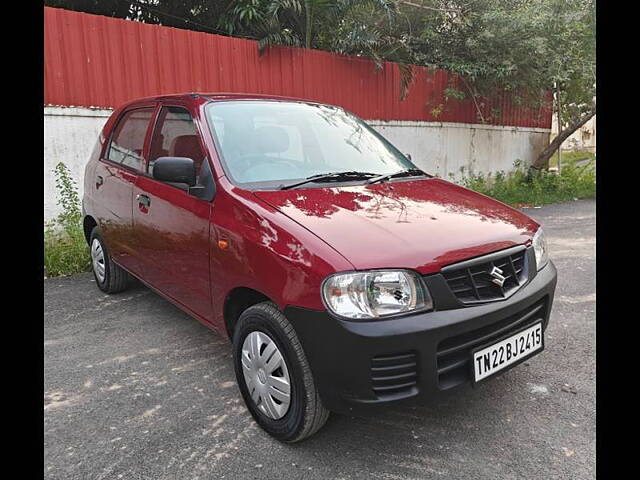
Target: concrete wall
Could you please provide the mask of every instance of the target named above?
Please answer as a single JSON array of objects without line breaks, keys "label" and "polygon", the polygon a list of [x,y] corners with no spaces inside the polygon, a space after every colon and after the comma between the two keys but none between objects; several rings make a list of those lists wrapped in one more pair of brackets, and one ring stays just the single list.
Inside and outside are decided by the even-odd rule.
[{"label": "concrete wall", "polygon": [[383,122],[374,120],[367,122],[404,153],[410,153],[414,162],[422,169],[443,178],[456,180],[470,172],[485,173],[512,170],[515,161],[519,160],[529,165],[549,142],[549,129],[454,123],[394,121]]},{"label": "concrete wall", "polygon": [[82,196],[84,167],[96,143],[101,130],[112,111],[85,108],[63,107],[44,107],[44,221],[54,218],[60,211],[57,200],[55,185],[54,169],[57,163],[62,162],[68,167],[77,183],[80,195]]},{"label": "concrete wall", "polygon": [[[402,121],[387,121],[369,120],[370,124],[403,152],[411,154],[414,163],[426,171],[447,179],[459,179],[462,172],[484,173],[510,170],[517,159],[529,164],[541,149],[548,144],[550,129],[511,127],[453,123]],[[96,143],[99,133],[112,110],[69,107],[44,107],[44,161],[45,165],[44,178],[44,220],[53,219],[60,211],[57,203],[53,170],[57,162],[64,162],[70,170],[78,185],[80,196],[82,194],[84,167]]]}]

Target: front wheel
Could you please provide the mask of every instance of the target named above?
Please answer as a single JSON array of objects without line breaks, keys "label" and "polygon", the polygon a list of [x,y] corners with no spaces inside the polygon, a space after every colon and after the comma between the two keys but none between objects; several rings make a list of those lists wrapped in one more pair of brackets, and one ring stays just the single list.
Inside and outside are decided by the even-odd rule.
[{"label": "front wheel", "polygon": [[106,293],[116,293],[126,289],[129,282],[129,274],[112,261],[103,239],[97,226],[91,231],[89,244],[90,250],[92,269],[96,283],[101,290]]},{"label": "front wheel", "polygon": [[233,347],[234,363],[237,381],[242,395],[249,410],[255,420],[263,429],[276,438],[285,442],[294,442],[302,440],[312,435],[323,426],[329,415],[329,411],[325,409],[318,394],[310,368],[299,340],[291,324],[272,302],[265,302],[253,306],[244,311],[240,317],[234,332]]}]

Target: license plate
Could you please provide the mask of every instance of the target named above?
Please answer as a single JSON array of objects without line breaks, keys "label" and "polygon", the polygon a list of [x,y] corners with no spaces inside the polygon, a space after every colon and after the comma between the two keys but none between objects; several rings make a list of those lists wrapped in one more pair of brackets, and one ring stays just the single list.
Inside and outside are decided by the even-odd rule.
[{"label": "license plate", "polygon": [[542,323],[540,322],[519,332],[489,346],[474,351],[472,355],[474,374],[474,382],[478,382],[510,366],[513,366],[543,349],[544,344],[543,337]]}]

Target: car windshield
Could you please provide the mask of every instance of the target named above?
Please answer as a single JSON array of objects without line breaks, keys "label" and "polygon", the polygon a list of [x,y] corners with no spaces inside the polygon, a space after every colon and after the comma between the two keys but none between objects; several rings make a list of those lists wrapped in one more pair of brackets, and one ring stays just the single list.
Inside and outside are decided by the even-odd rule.
[{"label": "car windshield", "polygon": [[[412,162],[363,121],[339,108],[330,106],[297,102],[240,100],[213,102],[206,107],[206,114],[227,174],[233,182],[251,188],[275,188],[314,176],[342,172],[350,172],[350,178],[333,177],[345,181],[366,181],[366,177],[389,174],[416,168]],[[357,177],[359,172],[363,173],[363,177]]]}]

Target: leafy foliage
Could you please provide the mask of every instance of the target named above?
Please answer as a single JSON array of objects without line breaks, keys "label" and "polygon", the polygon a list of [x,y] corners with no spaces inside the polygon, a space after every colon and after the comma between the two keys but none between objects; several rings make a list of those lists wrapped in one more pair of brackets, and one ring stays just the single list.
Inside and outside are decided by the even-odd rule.
[{"label": "leafy foliage", "polygon": [[101,15],[122,18],[128,18],[132,12],[132,7],[129,2],[118,0],[45,0],[45,5],[52,7],[62,8]]},{"label": "leafy foliage", "polygon": [[594,162],[584,165],[566,164],[560,174],[544,171],[525,169],[519,165],[512,171],[508,173],[500,172],[494,175],[473,174],[463,177],[462,184],[468,188],[514,206],[535,206],[584,198],[593,198],[596,194],[596,176]]},{"label": "leafy foliage", "polygon": [[[572,106],[566,109],[564,121],[583,114],[591,108],[595,93],[595,2],[591,0],[479,0],[472,2],[465,1],[443,2],[439,1],[425,2],[435,7],[429,14],[411,16],[413,36],[412,46],[418,64],[436,66],[462,75],[465,95],[479,97],[501,90],[514,92],[522,103],[536,104],[544,98],[543,93],[555,90],[556,86],[560,87],[562,105]],[[451,10],[435,8],[444,4],[456,7]]]},{"label": "leafy foliage", "polygon": [[83,230],[80,203],[76,185],[64,163],[60,162],[55,166],[56,188],[58,195],[58,203],[61,207],[62,211],[57,218],[46,225],[44,233],[44,250],[45,276],[51,276],[67,275],[90,270],[89,251]]}]

